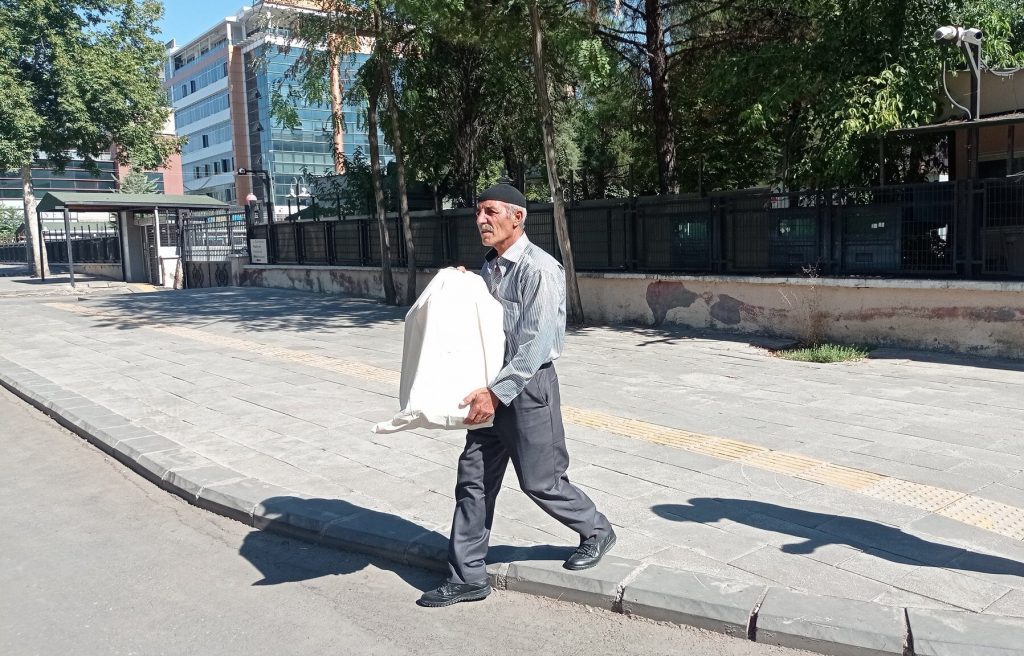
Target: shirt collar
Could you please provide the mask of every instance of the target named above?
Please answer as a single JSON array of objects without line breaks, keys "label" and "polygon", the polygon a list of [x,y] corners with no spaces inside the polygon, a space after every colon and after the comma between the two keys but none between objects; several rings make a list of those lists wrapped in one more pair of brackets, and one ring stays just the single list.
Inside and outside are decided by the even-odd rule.
[{"label": "shirt collar", "polygon": [[503,260],[510,263],[514,263],[518,262],[531,242],[525,233],[524,233],[506,250],[504,254],[499,257],[495,249],[490,249],[485,256],[486,261],[493,264],[497,260]]}]

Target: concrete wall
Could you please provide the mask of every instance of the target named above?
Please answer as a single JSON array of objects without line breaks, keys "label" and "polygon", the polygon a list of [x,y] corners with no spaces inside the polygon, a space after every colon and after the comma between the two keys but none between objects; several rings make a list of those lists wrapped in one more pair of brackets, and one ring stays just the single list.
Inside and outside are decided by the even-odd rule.
[{"label": "concrete wall", "polygon": [[[123,279],[122,267],[120,263],[76,263],[74,265],[75,272],[79,274],[83,274],[120,281]],[[61,267],[66,270],[66,263]]]},{"label": "concrete wall", "polygon": [[[581,273],[579,282],[587,322],[607,324],[639,324],[644,326],[707,328],[740,333],[953,351],[983,355],[1024,358],[1024,282],[775,278]],[[240,286],[268,287],[382,298],[382,289],[379,269],[356,267],[247,266],[244,258],[236,258],[233,267],[233,281]],[[418,276],[420,290],[427,284],[436,271],[423,269]],[[395,280],[400,289],[405,277],[405,269],[394,269]]]}]

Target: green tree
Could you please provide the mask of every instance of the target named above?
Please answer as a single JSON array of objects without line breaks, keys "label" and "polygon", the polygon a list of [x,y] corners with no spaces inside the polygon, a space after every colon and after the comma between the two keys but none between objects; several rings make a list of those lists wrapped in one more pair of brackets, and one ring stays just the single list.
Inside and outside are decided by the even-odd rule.
[{"label": "green tree", "polygon": [[23,224],[22,212],[12,207],[4,205],[0,205],[0,243],[11,243],[15,241],[17,231]]},{"label": "green tree", "polygon": [[[774,166],[763,173],[766,180],[776,180],[788,187],[871,183],[878,180],[878,142],[890,130],[929,123],[937,115],[943,62],[948,70],[965,68],[960,51],[938,47],[930,37],[937,26],[952,24],[979,26],[985,31],[985,53],[990,65],[1019,66],[1024,60],[1019,37],[1013,31],[1024,12],[1020,0],[981,0],[969,3],[914,0],[880,3],[869,0],[797,0],[776,14],[770,34],[739,47],[729,44],[703,54],[700,64],[716,72],[701,88],[703,101],[729,115],[721,123],[738,129],[746,143],[772,155]],[[910,140],[886,137],[891,152],[924,151]]]},{"label": "green tree", "polygon": [[121,181],[118,189],[119,193],[130,194],[153,194],[158,193],[158,188],[155,182],[149,178],[146,174],[133,167],[130,171]]},{"label": "green tree", "polygon": [[170,110],[159,79],[164,57],[163,46],[154,37],[163,6],[156,0],[0,0],[0,85],[5,90],[0,96],[0,170],[21,170],[27,231],[26,247],[37,276],[45,267],[33,245],[39,240],[34,215],[35,204],[30,170],[36,152],[46,152],[48,162],[59,171],[75,156],[84,160],[86,167],[96,169],[96,159],[113,148],[120,163],[134,162],[144,168],[156,168],[181,146],[178,139],[160,137]]}]

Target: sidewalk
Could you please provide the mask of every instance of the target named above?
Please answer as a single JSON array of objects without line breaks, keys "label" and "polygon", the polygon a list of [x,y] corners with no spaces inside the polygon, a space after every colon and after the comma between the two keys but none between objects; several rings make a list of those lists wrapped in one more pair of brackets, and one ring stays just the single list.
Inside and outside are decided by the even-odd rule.
[{"label": "sidewalk", "polygon": [[[746,341],[637,328],[589,328],[570,334],[559,368],[571,463],[570,475],[611,519],[619,536],[617,547],[597,569],[575,573],[560,568],[576,538],[530,503],[507,475],[493,528],[492,572],[496,585],[831,653],[842,644],[848,653],[903,653],[908,620],[918,654],[1017,653],[1024,641],[1024,363],[881,349],[863,362],[821,365],[782,361]],[[154,294],[0,299],[5,339],[0,341],[0,380],[160,484],[200,505],[253,524],[438,569],[443,566],[461,432],[425,431],[376,436],[369,427],[396,412],[404,311],[358,300],[271,290],[231,288]]]}]

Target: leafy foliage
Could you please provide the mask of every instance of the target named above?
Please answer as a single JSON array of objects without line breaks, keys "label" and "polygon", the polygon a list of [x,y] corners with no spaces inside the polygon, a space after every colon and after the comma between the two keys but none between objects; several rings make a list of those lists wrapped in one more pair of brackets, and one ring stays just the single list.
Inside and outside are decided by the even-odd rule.
[{"label": "leafy foliage", "polygon": [[155,182],[148,177],[141,171],[133,167],[130,172],[121,180],[118,191],[125,194],[153,194],[158,193],[158,188]]},{"label": "leafy foliage", "polygon": [[0,82],[4,89],[0,105],[0,170],[16,170],[31,163],[35,153],[42,150],[57,169],[64,167],[75,152],[89,167],[113,146],[120,161],[127,164],[129,159],[146,168],[157,167],[180,146],[177,139],[160,137],[169,114],[167,97],[159,82],[164,54],[162,45],[153,38],[163,8],[157,0],[93,0],[76,2],[69,0],[0,0]]},{"label": "leafy foliage", "polygon": [[817,346],[779,351],[775,354],[784,359],[807,362],[822,363],[832,363],[863,359],[869,354],[870,349],[857,346],[830,344],[821,344]]},{"label": "leafy foliage", "polygon": [[23,224],[23,213],[18,209],[4,205],[0,205],[0,243],[9,243],[15,241],[16,232]]}]

